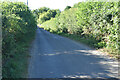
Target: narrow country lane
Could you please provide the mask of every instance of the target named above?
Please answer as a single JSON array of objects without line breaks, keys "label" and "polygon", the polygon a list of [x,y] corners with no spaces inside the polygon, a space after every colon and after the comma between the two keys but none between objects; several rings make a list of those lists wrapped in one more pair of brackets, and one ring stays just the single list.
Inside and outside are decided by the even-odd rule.
[{"label": "narrow country lane", "polygon": [[110,58],[91,48],[87,47],[87,46],[76,42],[67,38],[62,37],[57,35],[52,34],[40,28],[38,28],[36,33],[36,37],[32,44],[32,46],[30,50],[30,57],[31,55],[28,72],[28,77],[31,78],[102,78],[118,77],[118,63],[116,60],[110,59]]}]

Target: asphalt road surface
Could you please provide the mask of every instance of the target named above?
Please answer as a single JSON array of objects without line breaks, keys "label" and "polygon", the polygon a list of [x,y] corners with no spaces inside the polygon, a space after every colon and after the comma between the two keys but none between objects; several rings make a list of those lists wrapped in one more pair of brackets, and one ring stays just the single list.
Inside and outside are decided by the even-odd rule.
[{"label": "asphalt road surface", "polygon": [[67,38],[62,37],[54,34],[49,33],[49,32],[44,30],[40,28],[38,28],[36,32],[36,35],[35,40],[34,40],[30,49],[30,54],[31,56],[29,64],[28,75],[29,78],[112,78],[110,77],[118,78],[118,63],[116,60],[112,59],[111,59],[107,56],[85,45],[74,41]]}]

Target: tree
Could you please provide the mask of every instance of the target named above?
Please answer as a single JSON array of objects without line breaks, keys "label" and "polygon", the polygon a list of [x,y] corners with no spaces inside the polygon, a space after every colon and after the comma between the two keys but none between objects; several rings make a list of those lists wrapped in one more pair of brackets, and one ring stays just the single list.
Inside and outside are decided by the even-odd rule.
[{"label": "tree", "polygon": [[71,8],[71,6],[68,6],[64,9],[67,10]]},{"label": "tree", "polygon": [[33,12],[36,16],[38,20],[40,14],[48,11],[49,10],[51,9],[46,7],[41,7],[41,8],[33,10]]},{"label": "tree", "polygon": [[38,23],[40,23],[40,24],[48,20],[50,20],[50,19],[55,17],[55,16],[60,14],[60,10],[58,9],[54,9],[56,10],[49,10],[46,12],[41,13],[39,14]]}]

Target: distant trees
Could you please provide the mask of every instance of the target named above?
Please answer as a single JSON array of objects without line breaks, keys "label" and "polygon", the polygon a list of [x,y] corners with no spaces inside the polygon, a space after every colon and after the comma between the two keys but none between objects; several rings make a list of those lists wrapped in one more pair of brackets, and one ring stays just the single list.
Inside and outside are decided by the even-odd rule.
[{"label": "distant trees", "polygon": [[46,7],[41,7],[41,8],[33,10],[33,12],[37,18],[38,19],[39,18],[39,14],[46,12],[51,9]]},{"label": "distant trees", "polygon": [[35,10],[33,10],[34,15],[38,18],[36,18],[39,24],[40,22],[40,24],[48,20],[51,20],[49,19],[56,17],[54,16],[59,16],[60,14],[60,10],[58,9],[52,9],[45,7],[40,8]]}]

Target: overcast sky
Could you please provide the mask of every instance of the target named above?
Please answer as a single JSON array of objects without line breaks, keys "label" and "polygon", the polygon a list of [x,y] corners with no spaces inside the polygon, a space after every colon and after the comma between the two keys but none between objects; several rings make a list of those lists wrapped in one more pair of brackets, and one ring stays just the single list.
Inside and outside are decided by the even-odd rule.
[{"label": "overcast sky", "polygon": [[[28,0],[29,5],[27,5],[31,8],[29,9],[36,9],[41,7],[45,7],[43,6],[48,7],[52,9],[59,9],[63,11],[65,7],[69,5],[69,6],[73,6],[76,2],[77,3],[81,1],[86,1],[84,0]],[[27,3],[27,0],[17,0],[15,1],[19,1]]]},{"label": "overcast sky", "polygon": [[[59,9],[63,11],[64,10],[66,6],[72,6],[76,3],[84,1],[88,1],[86,0],[28,0],[29,5],[27,5],[31,8],[30,9],[34,10],[32,9],[37,9],[41,7],[48,7],[52,9]],[[18,1],[27,3],[27,0],[9,0],[12,1]],[[101,0],[104,1],[119,1],[117,0]],[[0,0],[1,1],[6,1],[4,0]],[[94,1],[98,1],[100,0],[96,0]]]}]

